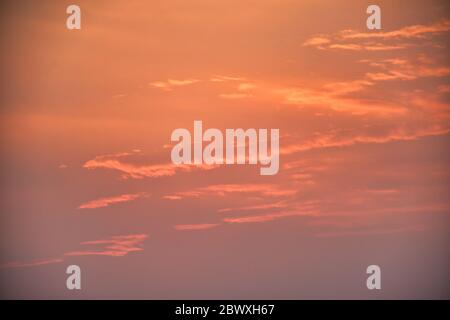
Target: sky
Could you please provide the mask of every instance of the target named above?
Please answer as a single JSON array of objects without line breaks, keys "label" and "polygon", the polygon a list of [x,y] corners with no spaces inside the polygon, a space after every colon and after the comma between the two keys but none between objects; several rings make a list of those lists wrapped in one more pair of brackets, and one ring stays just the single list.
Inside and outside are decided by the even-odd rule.
[{"label": "sky", "polygon": [[[81,30],[66,29],[66,9],[73,1],[2,1],[0,13],[0,155],[0,298],[7,299],[450,299],[450,203],[449,199],[450,67],[449,62],[450,6],[447,0],[379,1],[382,30],[368,30],[366,25],[368,1],[294,0],[261,0],[75,1],[81,7]],[[261,176],[256,165],[178,166],[171,163],[171,133],[178,128],[193,130],[194,120],[202,120],[204,128],[280,129],[280,169],[276,175]],[[82,290],[66,289],[66,269],[70,265],[80,265]],[[366,269],[370,265],[380,265],[382,290],[368,290]]]}]

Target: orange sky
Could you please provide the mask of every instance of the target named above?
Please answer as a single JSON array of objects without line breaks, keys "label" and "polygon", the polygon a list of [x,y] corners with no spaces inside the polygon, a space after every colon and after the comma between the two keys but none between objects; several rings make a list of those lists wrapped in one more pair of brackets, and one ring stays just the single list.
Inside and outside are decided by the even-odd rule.
[{"label": "orange sky", "polygon": [[[449,194],[450,70],[448,50],[450,29],[449,4],[445,1],[376,1],[382,11],[382,31],[370,31],[365,27],[369,1],[288,0],[240,1],[175,0],[165,1],[81,1],[82,30],[65,29],[67,1],[7,1],[1,4],[1,136],[0,297],[5,298],[235,298],[292,298],[449,298]],[[261,176],[256,165],[180,168],[170,163],[171,132],[179,127],[193,130],[193,120],[202,120],[204,128],[280,128],[280,170],[276,176]],[[382,266],[384,289],[376,293],[365,289],[366,268],[370,263]],[[81,266],[83,288],[79,293],[65,289],[65,268],[72,263]]]}]

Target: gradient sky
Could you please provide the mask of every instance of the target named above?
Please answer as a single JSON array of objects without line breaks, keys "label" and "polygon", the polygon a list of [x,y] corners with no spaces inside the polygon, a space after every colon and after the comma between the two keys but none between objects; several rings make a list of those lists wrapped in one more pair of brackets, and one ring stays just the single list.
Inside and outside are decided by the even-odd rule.
[{"label": "gradient sky", "polygon": [[[1,71],[0,148],[1,152],[0,187],[0,298],[246,299],[450,298],[449,140],[450,136],[449,65],[450,6],[447,1],[375,1],[382,9],[382,31],[368,31],[366,25],[368,1],[271,0],[65,1],[3,1],[0,7]],[[280,172],[273,176],[260,176],[258,165],[203,167],[183,170],[170,163],[171,133],[175,128],[193,128],[193,120],[202,120],[204,128],[280,128]],[[82,291],[67,291],[65,268],[74,263],[82,269]],[[82,8],[82,30],[66,30],[66,7],[74,2]],[[365,269],[373,263],[382,267],[382,291],[367,290]]]}]

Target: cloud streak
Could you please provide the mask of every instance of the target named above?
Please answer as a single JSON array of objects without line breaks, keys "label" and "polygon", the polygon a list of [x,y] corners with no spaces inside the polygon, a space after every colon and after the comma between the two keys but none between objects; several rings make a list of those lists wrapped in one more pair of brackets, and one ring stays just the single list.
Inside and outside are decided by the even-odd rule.
[{"label": "cloud streak", "polygon": [[214,228],[220,225],[218,224],[180,224],[174,226],[174,229],[180,231],[184,231],[201,230],[205,230]]},{"label": "cloud streak", "polygon": [[65,252],[65,256],[81,256],[98,255],[105,256],[120,257],[125,256],[132,252],[141,251],[143,250],[142,246],[143,242],[147,239],[148,235],[144,234],[135,234],[131,235],[121,236],[116,236],[106,239],[91,241],[82,242],[81,245],[86,246],[99,246],[102,248],[99,250],[86,250],[74,251],[66,253]]},{"label": "cloud streak", "polygon": [[393,228],[388,228],[365,230],[354,230],[331,232],[320,232],[315,234],[315,237],[323,238],[346,237],[372,236],[381,235],[387,235],[408,232],[417,232],[424,231],[425,227],[422,225],[416,225],[412,226],[409,226]]},{"label": "cloud streak", "polygon": [[121,178],[126,179],[132,178],[132,179],[155,178],[167,176],[173,176],[178,172],[191,172],[197,170],[209,170],[214,168],[217,166],[209,166],[204,164],[200,165],[193,164],[179,165],[175,165],[171,163],[164,164],[146,165],[127,163],[120,159],[132,154],[128,153],[119,153],[121,154],[116,154],[96,156],[95,158],[84,163],[83,168],[88,169],[108,169],[118,171],[122,173]]},{"label": "cloud streak", "polygon": [[201,80],[190,78],[188,79],[183,79],[179,80],[175,79],[169,79],[165,81],[157,81],[149,83],[149,86],[159,89],[167,91],[171,91],[172,90],[176,87],[186,86],[189,85],[194,84],[200,81]]},{"label": "cloud streak", "polygon": [[27,262],[21,261],[15,261],[6,263],[2,265],[0,265],[0,269],[15,268],[32,267],[37,266],[41,266],[51,264],[59,263],[63,261],[62,259],[58,258],[54,259],[40,259]]},{"label": "cloud streak", "polygon": [[43,259],[34,260],[26,262],[27,261],[16,261],[8,262],[0,266],[0,269],[14,268],[31,267],[60,263],[64,261],[66,257],[75,256],[99,256],[122,257],[134,252],[143,251],[143,243],[149,236],[145,234],[132,234],[130,235],[114,236],[110,238],[91,241],[86,241],[81,243],[82,246],[99,247],[97,250],[85,250],[71,251],[63,254],[63,256],[59,258]]},{"label": "cloud streak", "polygon": [[430,127],[409,132],[399,129],[395,129],[383,135],[373,136],[360,134],[344,137],[346,136],[339,136],[333,133],[327,134],[323,134],[310,140],[300,143],[288,145],[279,150],[281,154],[291,154],[316,149],[336,147],[346,147],[358,144],[381,144],[396,141],[407,141],[414,140],[423,137],[442,135],[446,134],[450,132],[450,128],[443,127],[436,125]]},{"label": "cloud streak", "polygon": [[77,208],[82,209],[91,209],[107,207],[115,204],[133,201],[140,198],[144,198],[149,196],[149,194],[142,192],[141,193],[129,194],[124,194],[117,196],[97,199],[82,204]]},{"label": "cloud streak", "polygon": [[[412,43],[411,40],[421,40],[445,33],[450,31],[450,20],[445,19],[428,25],[417,25],[407,26],[394,31],[366,32],[361,32],[353,30],[343,30],[337,33],[330,35],[316,35],[304,41],[302,45],[305,47],[312,47],[321,50],[331,50],[370,51],[387,51],[405,49],[410,47],[420,45],[417,43]],[[391,44],[385,42],[389,40],[392,41],[403,41],[405,42]],[[349,42],[347,41],[360,41],[358,42]]]},{"label": "cloud streak", "polygon": [[284,188],[271,184],[221,184],[217,185],[212,185],[198,188],[188,191],[177,192],[173,194],[164,196],[165,199],[170,200],[180,200],[186,198],[198,198],[208,196],[218,196],[222,197],[227,195],[236,193],[241,194],[257,194],[263,197],[282,197],[294,195],[297,191],[294,189]]}]

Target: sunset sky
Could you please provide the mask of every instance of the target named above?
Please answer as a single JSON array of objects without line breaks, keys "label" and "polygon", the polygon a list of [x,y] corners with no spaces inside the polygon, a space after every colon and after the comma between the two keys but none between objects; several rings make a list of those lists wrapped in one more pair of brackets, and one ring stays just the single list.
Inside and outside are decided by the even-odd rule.
[{"label": "sunset sky", "polygon": [[[450,41],[450,4],[444,0],[345,1],[325,0],[170,0],[164,1],[110,0],[42,1],[20,0],[0,3],[0,155],[0,298],[57,299],[345,299],[450,298],[450,148]],[[261,176],[256,165],[179,167],[171,163],[171,132],[181,127],[192,131],[194,120],[202,120],[204,128],[278,128],[280,132],[280,169],[277,175]],[[366,267],[374,264],[382,267],[382,291],[366,289]],[[66,267],[73,264],[82,269],[82,290],[66,290]],[[368,30],[366,7],[372,3],[381,6],[382,30]],[[72,3],[81,7],[81,30],[66,29],[66,7]]]}]

